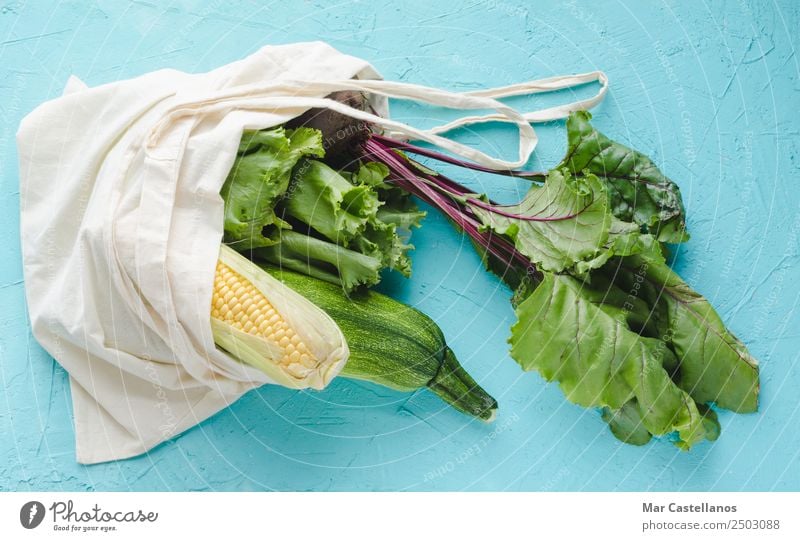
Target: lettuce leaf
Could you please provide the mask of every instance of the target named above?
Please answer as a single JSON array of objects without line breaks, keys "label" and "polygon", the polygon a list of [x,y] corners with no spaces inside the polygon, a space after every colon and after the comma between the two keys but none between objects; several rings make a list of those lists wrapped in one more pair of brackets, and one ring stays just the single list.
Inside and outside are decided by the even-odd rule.
[{"label": "lettuce leaf", "polygon": [[380,279],[379,271],[383,268],[381,259],[360,253],[330,242],[292,231],[281,231],[280,243],[254,250],[253,255],[257,258],[271,263],[281,268],[285,268],[336,284],[340,284],[348,292],[360,286],[369,286],[377,284]]},{"label": "lettuce leaf", "polygon": [[[318,131],[301,128],[291,131],[280,128],[245,133],[240,144],[238,155],[220,193],[225,203],[224,218],[224,241],[241,252],[257,247],[274,245],[278,242],[274,230],[290,226],[275,213],[275,206],[287,191],[293,168],[302,157],[307,155],[320,156],[324,155],[321,135]],[[268,228],[266,236],[264,228]]]},{"label": "lettuce leaf", "polygon": [[368,185],[354,185],[332,168],[318,160],[306,160],[296,168],[293,180],[293,189],[285,204],[285,208],[288,214],[304,223],[328,239],[338,244],[344,245],[363,233],[367,224],[376,220],[376,214],[380,204],[377,192]]},{"label": "lettuce leaf", "polygon": [[378,162],[368,162],[361,165],[355,173],[350,175],[350,179],[353,184],[361,184],[381,188],[391,188],[385,181],[389,174],[389,169],[385,164]]},{"label": "lettuce leaf", "polygon": [[[364,163],[354,172],[340,172],[317,160],[305,160],[295,168],[290,193],[284,205],[285,216],[303,223],[316,233],[335,244],[368,257],[380,263],[379,267],[396,270],[405,276],[410,276],[411,263],[407,253],[414,247],[404,241],[400,233],[418,226],[425,213],[419,211],[404,191],[385,183],[389,170],[385,165],[375,162]],[[360,272],[357,278],[344,276],[351,272],[337,264],[342,272],[342,280],[348,290],[357,285],[372,285],[378,282],[378,277],[365,278]]]},{"label": "lettuce leaf", "polygon": [[426,211],[420,211],[407,192],[399,188],[393,187],[379,190],[381,200],[384,204],[378,209],[376,217],[378,221],[388,224],[393,224],[397,226],[398,230],[410,231],[411,229],[420,227],[423,219],[426,215]]},{"label": "lettuce leaf", "polygon": [[324,156],[321,133],[317,129],[299,128],[292,130],[274,128],[245,134],[240,143],[237,157],[221,192],[225,205],[224,241],[239,251],[245,251],[274,264],[342,285],[348,291],[380,282],[380,271],[385,268],[394,269],[406,276],[410,275],[411,263],[408,253],[414,247],[405,240],[411,227],[418,227],[425,213],[418,210],[406,192],[386,182],[389,171],[384,164],[373,162],[362,163],[353,171],[337,171],[315,158]]},{"label": "lettuce leaf", "polygon": [[383,266],[396,270],[408,278],[411,273],[411,262],[407,252],[412,249],[414,245],[406,244],[396,231],[396,225],[377,221],[367,225],[362,235],[352,243],[352,247],[361,253],[375,258],[381,261]]}]

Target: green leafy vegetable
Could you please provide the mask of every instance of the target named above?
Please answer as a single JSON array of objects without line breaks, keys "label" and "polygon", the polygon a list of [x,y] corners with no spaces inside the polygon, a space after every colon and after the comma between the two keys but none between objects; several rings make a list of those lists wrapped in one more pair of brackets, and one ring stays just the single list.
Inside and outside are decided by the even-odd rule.
[{"label": "green leafy vegetable", "polygon": [[303,234],[292,231],[281,231],[280,242],[272,246],[256,249],[253,254],[259,258],[279,266],[333,283],[342,285],[345,290],[349,291],[361,285],[369,285],[378,283],[382,266],[381,260],[341,246]]},{"label": "green leafy vegetable", "polygon": [[654,312],[660,321],[658,325],[661,337],[675,352],[680,362],[677,377],[678,385],[685,390],[699,403],[715,402],[718,406],[737,412],[753,412],[757,410],[758,398],[758,364],[738,338],[727,329],[716,312],[704,297],[694,291],[671,270],[659,253],[650,252],[622,259],[615,271],[618,280],[623,280],[636,268],[644,269],[644,278],[657,298],[652,300]]},{"label": "green leafy vegetable", "polygon": [[652,434],[645,428],[636,398],[624,403],[618,410],[613,410],[608,407],[604,407],[602,413],[603,420],[608,423],[610,429],[615,436],[622,441],[634,445],[645,445],[651,440]]},{"label": "green leafy vegetable", "polygon": [[418,210],[405,191],[386,182],[388,168],[381,163],[364,162],[354,171],[338,171],[316,159],[324,155],[321,133],[315,129],[300,127],[293,130],[275,128],[245,134],[240,144],[238,156],[221,192],[225,205],[224,241],[236,249],[248,252],[274,264],[342,285],[348,291],[360,286],[370,286],[379,282],[381,269],[389,268],[410,276],[411,264],[408,253],[413,247],[404,240],[403,232],[419,225],[424,213]]},{"label": "green leafy vegetable", "polygon": [[679,187],[663,174],[648,157],[608,138],[590,125],[591,114],[585,111],[579,111],[571,114],[567,121],[568,148],[566,155],[557,168],[566,167],[575,175],[594,174],[606,183],[614,215],[621,220],[639,224],[645,232],[654,233],[659,241],[675,243],[689,240],[685,230],[684,211]]},{"label": "green leafy vegetable", "polygon": [[519,204],[494,208],[490,210],[472,203],[470,207],[486,226],[496,233],[508,236],[520,252],[526,256],[542,270],[559,271],[572,268],[577,262],[595,258],[608,238],[611,215],[608,211],[606,193],[598,178],[592,174],[576,178],[566,170],[555,169],[549,173],[543,186],[533,186]]},{"label": "green leafy vegetable", "polygon": [[[279,128],[246,133],[241,142],[238,156],[220,192],[225,204],[224,241],[241,252],[255,247],[274,245],[277,241],[274,234],[274,229],[288,227],[286,223],[276,215],[275,205],[287,190],[293,168],[302,157],[308,155],[320,156],[324,154],[320,132],[306,128],[289,131]],[[264,228],[268,228],[268,235],[263,234]]]},{"label": "green leafy vegetable", "polygon": [[[518,322],[512,327],[511,356],[526,370],[536,369],[547,381],[557,381],[569,400],[585,407],[605,407],[612,411],[626,409],[620,414],[612,414],[618,432],[621,425],[620,419],[636,419],[648,433],[659,435],[677,432],[677,445],[687,448],[706,437],[705,424],[694,400],[672,380],[668,370],[678,364],[673,353],[663,341],[635,334],[627,324],[624,303],[625,292],[611,288],[593,288],[575,278],[547,273],[536,289],[517,309]],[[603,302],[610,295],[613,302]],[[639,426],[630,429],[639,432]]]},{"label": "green leafy vegetable", "polygon": [[295,172],[294,189],[290,197],[286,199],[285,208],[288,213],[332,241],[338,244],[345,244],[363,233],[368,222],[374,222],[379,205],[378,194],[368,185],[353,185],[335,170],[317,160],[309,160],[302,163]]}]

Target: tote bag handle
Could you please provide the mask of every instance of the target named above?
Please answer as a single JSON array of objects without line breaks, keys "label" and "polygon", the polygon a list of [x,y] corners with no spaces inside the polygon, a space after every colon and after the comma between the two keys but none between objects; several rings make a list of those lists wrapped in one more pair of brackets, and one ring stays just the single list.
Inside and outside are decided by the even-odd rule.
[{"label": "tote bag handle", "polygon": [[[377,80],[349,80],[279,81],[265,84],[247,85],[221,90],[212,97],[197,101],[185,101],[171,108],[153,129],[148,139],[148,148],[154,148],[164,133],[180,119],[231,110],[265,110],[276,112],[306,108],[326,108],[381,127],[393,135],[427,142],[463,158],[492,169],[503,170],[524,167],[539,140],[530,123],[565,117],[574,110],[593,106],[603,99],[607,88],[607,79],[601,72],[554,78],[462,94],[414,84]],[[448,124],[425,130],[349,106],[331,99],[315,97],[321,92],[328,93],[341,90],[351,90],[367,92],[389,98],[405,99],[453,109],[468,110],[494,109],[494,114],[463,117]],[[509,161],[487,155],[483,152],[457,142],[440,134],[458,127],[489,121],[500,121],[514,123],[519,131],[518,160]],[[542,110],[523,114],[494,98],[551,91],[588,83],[597,80],[602,84],[600,91],[592,98]]]}]

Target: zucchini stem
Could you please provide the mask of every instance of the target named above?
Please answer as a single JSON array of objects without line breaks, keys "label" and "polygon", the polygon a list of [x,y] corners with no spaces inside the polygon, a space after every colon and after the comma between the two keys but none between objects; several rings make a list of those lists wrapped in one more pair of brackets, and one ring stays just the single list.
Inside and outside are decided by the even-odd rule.
[{"label": "zucchini stem", "polygon": [[436,375],[426,386],[443,400],[461,412],[481,419],[486,422],[492,422],[495,418],[498,405],[495,399],[486,392],[462,367],[449,347],[444,348],[444,358]]}]

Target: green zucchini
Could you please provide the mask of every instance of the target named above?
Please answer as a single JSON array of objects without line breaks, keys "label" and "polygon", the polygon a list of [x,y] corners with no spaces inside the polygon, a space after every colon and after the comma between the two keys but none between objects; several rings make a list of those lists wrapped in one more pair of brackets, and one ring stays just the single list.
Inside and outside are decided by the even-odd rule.
[{"label": "green zucchini", "polygon": [[368,381],[402,391],[413,391],[426,387],[456,409],[466,414],[491,422],[496,415],[497,403],[462,367],[446,343],[441,330],[428,316],[413,308],[382,294],[366,291],[346,295],[341,287],[315,278],[262,264],[262,268],[326,312],[340,328],[351,352],[341,376]]}]

